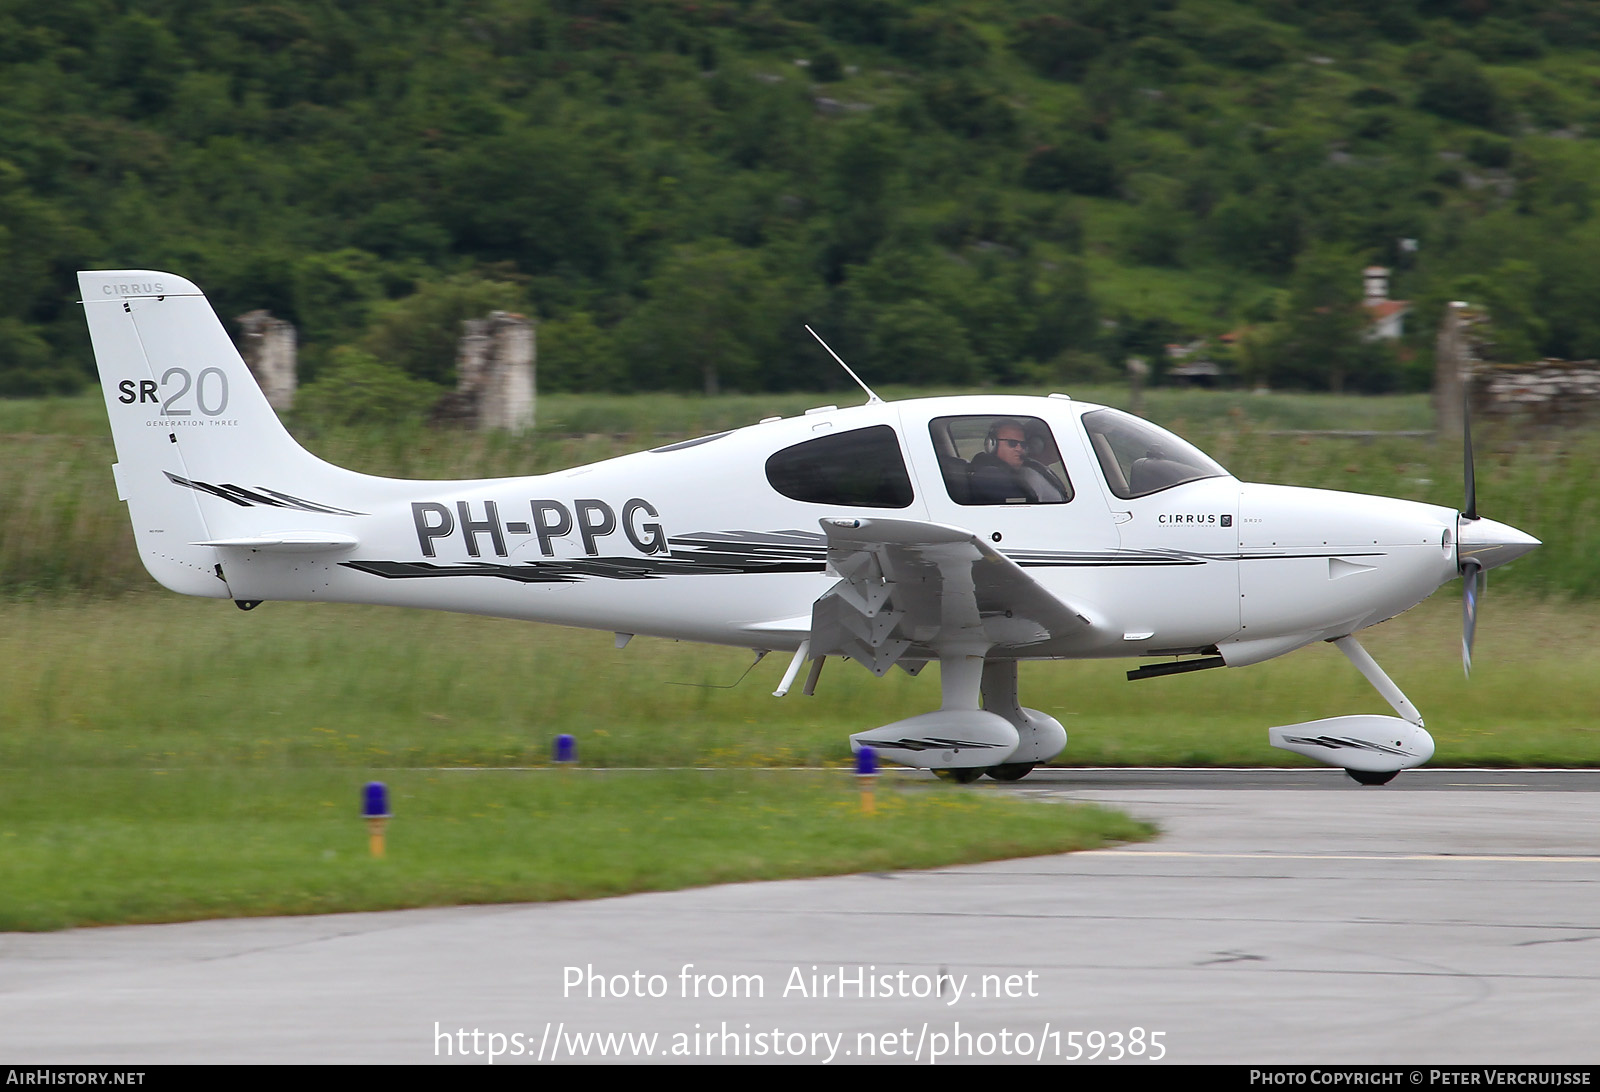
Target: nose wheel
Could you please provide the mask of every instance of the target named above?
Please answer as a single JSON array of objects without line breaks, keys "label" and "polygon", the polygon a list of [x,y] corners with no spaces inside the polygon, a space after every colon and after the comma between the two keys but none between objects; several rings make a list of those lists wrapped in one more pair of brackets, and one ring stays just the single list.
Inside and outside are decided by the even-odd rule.
[{"label": "nose wheel", "polygon": [[1350,769],[1346,769],[1347,776],[1363,786],[1378,786],[1386,784],[1394,778],[1399,771],[1365,771]]},{"label": "nose wheel", "polygon": [[1036,764],[1032,763],[1008,763],[991,767],[986,770],[988,776],[995,780],[1005,782],[1014,782],[1022,779],[1034,769]]}]

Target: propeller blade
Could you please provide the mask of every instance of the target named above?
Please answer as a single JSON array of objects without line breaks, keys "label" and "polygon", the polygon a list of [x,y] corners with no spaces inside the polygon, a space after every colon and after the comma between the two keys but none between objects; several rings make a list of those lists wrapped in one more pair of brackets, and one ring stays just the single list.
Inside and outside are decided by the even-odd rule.
[{"label": "propeller blade", "polygon": [[1470,402],[1468,390],[1470,385],[1466,378],[1462,379],[1463,429],[1463,450],[1465,505],[1462,514],[1466,520],[1478,520],[1476,502],[1474,456],[1471,432],[1471,421]]},{"label": "propeller blade", "polygon": [[1463,615],[1462,656],[1464,671],[1469,677],[1471,670],[1471,657],[1475,634],[1478,599],[1480,594],[1480,578],[1483,570],[1477,562],[1469,560],[1461,565],[1463,584]]}]

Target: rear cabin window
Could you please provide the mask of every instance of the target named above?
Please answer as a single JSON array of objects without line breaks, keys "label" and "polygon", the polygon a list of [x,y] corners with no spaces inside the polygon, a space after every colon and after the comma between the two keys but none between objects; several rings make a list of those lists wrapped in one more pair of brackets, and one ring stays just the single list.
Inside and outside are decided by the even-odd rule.
[{"label": "rear cabin window", "polygon": [[882,425],[825,436],[800,443],[771,455],[764,468],[770,485],[783,496],[803,502],[849,507],[904,508],[912,505],[913,491],[895,431],[889,426]]},{"label": "rear cabin window", "polygon": [[963,505],[1056,504],[1071,502],[1074,492],[1055,441],[1046,423],[1038,418],[988,415],[938,418],[929,423],[930,433],[948,494],[955,503]]}]

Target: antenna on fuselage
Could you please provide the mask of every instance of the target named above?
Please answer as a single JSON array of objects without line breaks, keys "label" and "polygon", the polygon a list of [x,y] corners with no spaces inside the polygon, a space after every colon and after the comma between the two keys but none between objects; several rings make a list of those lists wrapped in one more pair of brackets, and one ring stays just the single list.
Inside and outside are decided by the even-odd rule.
[{"label": "antenna on fuselage", "polygon": [[877,396],[826,342],[807,323],[804,327],[840,365],[854,381],[868,396],[868,404],[883,403],[882,399]]}]

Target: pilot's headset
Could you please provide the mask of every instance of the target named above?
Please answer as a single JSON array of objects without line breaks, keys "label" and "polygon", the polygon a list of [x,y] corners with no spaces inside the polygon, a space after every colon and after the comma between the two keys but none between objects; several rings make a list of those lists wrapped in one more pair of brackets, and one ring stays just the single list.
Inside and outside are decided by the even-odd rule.
[{"label": "pilot's headset", "polygon": [[1036,440],[1028,432],[1025,426],[1019,420],[1008,418],[1001,418],[992,423],[987,432],[983,450],[992,455],[997,452],[999,445],[998,432],[1003,428],[1008,427],[1013,428],[1022,433],[1024,438],[1024,452],[1027,457],[1031,458],[1035,457]]}]

